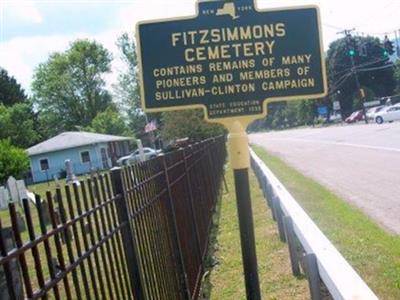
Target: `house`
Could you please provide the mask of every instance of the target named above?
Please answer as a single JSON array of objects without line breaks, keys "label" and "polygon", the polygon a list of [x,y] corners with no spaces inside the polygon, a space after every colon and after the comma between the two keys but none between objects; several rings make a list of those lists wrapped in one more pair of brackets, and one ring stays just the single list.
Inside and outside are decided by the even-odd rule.
[{"label": "house", "polygon": [[26,150],[30,159],[31,174],[33,183],[51,180],[55,175],[59,178],[65,175],[65,162],[67,159],[71,160],[74,174],[77,175],[88,173],[92,170],[100,170],[109,168],[116,164],[116,160],[120,157],[129,154],[129,142],[133,138],[86,132],[65,132],[33,146]]}]

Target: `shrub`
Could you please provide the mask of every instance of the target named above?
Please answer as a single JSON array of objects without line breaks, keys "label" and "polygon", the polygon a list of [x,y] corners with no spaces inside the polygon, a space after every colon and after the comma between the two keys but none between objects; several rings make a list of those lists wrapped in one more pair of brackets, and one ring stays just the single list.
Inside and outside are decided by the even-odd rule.
[{"label": "shrub", "polygon": [[29,159],[27,154],[24,150],[11,145],[10,141],[8,139],[0,140],[0,182],[6,182],[9,176],[20,177],[23,173],[27,171],[29,167]]}]

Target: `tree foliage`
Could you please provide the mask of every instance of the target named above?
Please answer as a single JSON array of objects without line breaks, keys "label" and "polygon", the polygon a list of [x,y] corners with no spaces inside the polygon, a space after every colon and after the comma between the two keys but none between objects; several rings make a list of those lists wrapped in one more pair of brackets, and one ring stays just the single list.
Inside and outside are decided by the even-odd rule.
[{"label": "tree foliage", "polygon": [[396,61],[394,73],[394,78],[396,82],[396,93],[399,94],[400,92],[400,59],[399,59]]},{"label": "tree foliage", "polygon": [[38,141],[40,137],[34,125],[34,115],[29,104],[25,103],[20,103],[7,107],[1,104],[0,105],[0,139],[9,139],[12,144],[17,147],[26,148],[34,144]]},{"label": "tree foliage", "polygon": [[4,69],[0,67],[0,104],[7,106],[11,106],[17,103],[26,102],[27,98],[24,91],[21,87],[17,82],[14,77],[8,75],[8,72]]},{"label": "tree foliage", "polygon": [[225,130],[223,126],[216,124],[211,124],[204,121],[204,114],[202,110],[198,109],[194,110],[190,110],[174,112],[166,112],[162,114],[163,127],[162,132],[163,138],[172,140],[175,139],[188,137],[194,140],[201,140],[206,138],[224,134]]},{"label": "tree foliage", "polygon": [[[124,70],[122,70],[118,77],[118,82],[114,87],[114,92],[120,106],[120,110],[123,112],[127,119],[129,128],[133,131],[136,137],[143,140],[145,144],[148,142],[149,138],[148,134],[143,130],[146,124],[146,117],[141,108],[140,88],[139,84],[136,48],[133,37],[127,33],[123,33],[117,40],[117,46],[120,51],[121,57],[124,64]],[[151,120],[155,119],[159,125],[160,122],[161,114],[158,113],[154,114],[149,114],[148,117]]]},{"label": "tree foliage", "polygon": [[136,53],[136,49],[133,37],[129,36],[128,33],[124,33],[118,38],[117,42],[117,46],[120,51],[121,55],[121,59],[124,64],[124,70],[119,74],[118,79],[118,84],[114,86],[115,93],[123,109],[127,110],[127,114],[134,113],[136,109],[140,109],[140,93],[138,77],[137,57]]},{"label": "tree foliage", "polygon": [[269,129],[281,129],[314,124],[316,116],[317,105],[316,100],[304,100],[300,101],[286,101],[272,103],[268,105],[268,114],[266,118],[253,122],[249,127],[249,131],[257,131]]},{"label": "tree foliage", "polygon": [[[380,97],[392,94],[395,86],[393,75],[393,67],[383,68],[391,62],[383,54],[383,49],[379,39],[371,37],[356,37],[358,45],[364,45],[367,56],[361,56],[357,50],[354,57],[355,63],[361,86],[369,91],[369,97],[374,96]],[[352,112],[353,108],[360,105],[354,104],[357,100],[359,93],[356,85],[355,78],[351,71],[351,59],[347,52],[346,41],[344,37],[335,41],[330,44],[327,57],[328,74],[331,91],[340,91],[340,93],[335,93],[332,99],[340,101],[342,112],[346,115]]]},{"label": "tree foliage", "polygon": [[132,132],[129,129],[121,115],[114,109],[110,107],[103,112],[98,113],[96,117],[92,121],[89,127],[86,128],[87,130],[100,133],[123,136],[132,136]]},{"label": "tree foliage", "polygon": [[110,95],[105,88],[105,83],[103,76],[110,71],[112,58],[110,53],[100,44],[94,41],[84,40],[75,40],[65,52],[59,53],[53,53],[45,63],[40,64],[35,71],[32,89],[34,96],[34,102],[40,112],[40,119],[46,135],[53,135],[65,130],[72,130],[79,126],[88,126],[98,113],[103,111],[112,104]]},{"label": "tree foliage", "polygon": [[[139,139],[141,139],[144,144],[151,144],[150,139],[150,135],[143,130],[146,124],[146,117],[141,108],[141,104],[139,80],[139,72],[137,64],[137,50],[135,46],[134,39],[128,33],[124,33],[117,39],[117,46],[120,51],[121,57],[124,64],[124,68],[118,76],[118,82],[114,87],[114,92],[119,104],[121,111],[127,119],[129,128],[133,131],[134,135]],[[147,120],[155,120],[157,124],[161,124],[161,113],[152,113],[147,115]]]},{"label": "tree foliage", "polygon": [[29,167],[29,160],[28,156],[25,151],[12,145],[11,145],[10,141],[6,139],[2,139],[0,142],[0,183],[5,183],[9,176],[20,177],[23,173],[27,171]]}]

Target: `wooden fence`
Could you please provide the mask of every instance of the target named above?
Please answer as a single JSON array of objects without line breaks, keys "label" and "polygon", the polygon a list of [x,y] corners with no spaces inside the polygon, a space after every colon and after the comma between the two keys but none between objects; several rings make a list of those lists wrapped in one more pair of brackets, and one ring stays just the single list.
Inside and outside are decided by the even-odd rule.
[{"label": "wooden fence", "polygon": [[44,198],[36,197],[36,206],[24,199],[22,208],[13,203],[9,205],[9,220],[0,220],[0,299],[197,299],[204,270],[203,265],[208,246],[208,236],[216,203],[219,195],[226,155],[224,137],[205,141],[133,166],[113,169],[109,172],[48,192]]}]

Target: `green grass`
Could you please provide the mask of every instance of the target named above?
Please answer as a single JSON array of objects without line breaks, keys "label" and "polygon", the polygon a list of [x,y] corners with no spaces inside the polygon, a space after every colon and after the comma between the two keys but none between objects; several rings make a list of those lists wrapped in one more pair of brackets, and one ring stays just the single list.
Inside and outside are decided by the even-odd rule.
[{"label": "green grass", "polygon": [[[203,290],[205,299],[246,299],[240,244],[238,221],[234,187],[233,183],[232,170],[228,168],[226,175],[229,193],[225,191],[220,201],[214,221],[214,227],[211,238],[208,262],[209,267]],[[309,299],[308,285],[306,279],[298,279],[292,276],[287,246],[279,240],[276,223],[272,219],[255,177],[251,171],[250,179],[252,202],[260,283],[261,287],[262,299]]]},{"label": "green grass", "polygon": [[281,181],[324,233],[338,249],[377,295],[382,299],[400,299],[400,237],[387,232],[359,210],[311,179],[305,176],[286,164],[279,158],[268,153],[260,147],[254,146],[255,151]]}]

